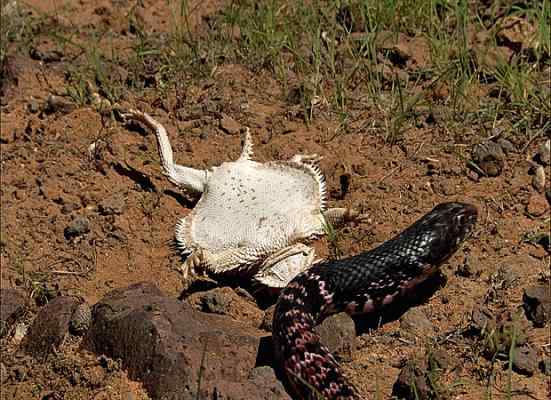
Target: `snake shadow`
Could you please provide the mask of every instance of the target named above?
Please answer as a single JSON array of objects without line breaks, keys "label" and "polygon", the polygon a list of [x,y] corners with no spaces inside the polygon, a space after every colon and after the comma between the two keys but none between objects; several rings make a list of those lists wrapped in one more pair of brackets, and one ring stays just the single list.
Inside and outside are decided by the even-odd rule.
[{"label": "snake shadow", "polygon": [[426,280],[405,293],[390,304],[382,307],[378,311],[364,315],[357,315],[352,317],[355,324],[357,336],[379,328],[383,325],[393,321],[397,320],[411,308],[425,303],[440,289],[447,283],[447,277],[441,272],[430,277]]}]

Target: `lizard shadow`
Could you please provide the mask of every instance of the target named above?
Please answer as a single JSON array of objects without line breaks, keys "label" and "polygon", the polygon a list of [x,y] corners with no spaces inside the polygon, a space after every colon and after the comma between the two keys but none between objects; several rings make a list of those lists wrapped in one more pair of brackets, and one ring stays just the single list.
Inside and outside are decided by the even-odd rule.
[{"label": "lizard shadow", "polygon": [[190,210],[194,208],[198,201],[198,198],[193,198],[190,196],[186,196],[174,190],[169,189],[165,189],[163,193],[171,197],[177,201],[179,205],[186,209]]},{"label": "lizard shadow", "polygon": [[430,277],[425,281],[420,283],[390,304],[383,307],[377,311],[366,315],[357,315],[352,317],[356,328],[356,334],[360,335],[379,328],[385,324],[397,320],[410,309],[427,302],[440,288],[444,287],[447,281],[447,277],[441,272]]}]

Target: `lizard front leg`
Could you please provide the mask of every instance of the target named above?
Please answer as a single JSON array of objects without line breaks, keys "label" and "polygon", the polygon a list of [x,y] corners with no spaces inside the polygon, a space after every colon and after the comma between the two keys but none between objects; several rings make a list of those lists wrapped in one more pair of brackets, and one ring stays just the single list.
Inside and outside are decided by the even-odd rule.
[{"label": "lizard front leg", "polygon": [[261,265],[259,271],[255,274],[254,279],[262,284],[272,288],[283,288],[298,274],[308,269],[314,263],[315,255],[314,249],[301,243],[297,243],[284,248],[268,257]]}]

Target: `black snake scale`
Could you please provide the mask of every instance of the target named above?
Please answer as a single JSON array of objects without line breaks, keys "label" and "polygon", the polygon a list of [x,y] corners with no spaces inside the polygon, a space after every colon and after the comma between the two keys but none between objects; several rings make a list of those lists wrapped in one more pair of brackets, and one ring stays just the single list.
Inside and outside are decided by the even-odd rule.
[{"label": "black snake scale", "polygon": [[344,311],[350,314],[369,313],[392,301],[406,291],[411,289],[435,272],[442,263],[455,252],[474,227],[477,217],[477,209],[472,205],[461,203],[442,203],[397,236],[374,249],[349,258],[317,264],[291,281],[280,295],[274,315],[273,334],[276,356],[295,392],[295,399],[361,399],[356,390],[345,378],[336,360],[325,346],[320,343],[318,336],[312,328],[333,313]]}]

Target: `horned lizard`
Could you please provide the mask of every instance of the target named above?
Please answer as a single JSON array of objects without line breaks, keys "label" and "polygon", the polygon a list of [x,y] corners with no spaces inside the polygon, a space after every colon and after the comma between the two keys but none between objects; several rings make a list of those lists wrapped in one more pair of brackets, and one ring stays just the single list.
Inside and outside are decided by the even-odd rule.
[{"label": "horned lizard", "polygon": [[148,114],[133,109],[122,114],[124,119],[138,121],[155,132],[164,175],[174,184],[186,190],[201,193],[201,197],[191,212],[177,223],[175,235],[176,246],[187,258],[181,268],[185,282],[202,274],[213,275],[231,273],[248,274],[256,281],[269,287],[282,288],[295,276],[312,265],[315,257],[314,249],[302,243],[324,234],[327,223],[337,225],[362,217],[356,211],[346,208],[326,208],[326,183],[318,164],[320,156],[298,154],[286,161],[271,161],[263,163],[252,160],[253,146],[250,129],[245,130],[241,155],[237,160],[204,170],[195,169],[176,164],[173,159],[173,153],[165,128]]}]

